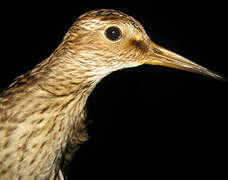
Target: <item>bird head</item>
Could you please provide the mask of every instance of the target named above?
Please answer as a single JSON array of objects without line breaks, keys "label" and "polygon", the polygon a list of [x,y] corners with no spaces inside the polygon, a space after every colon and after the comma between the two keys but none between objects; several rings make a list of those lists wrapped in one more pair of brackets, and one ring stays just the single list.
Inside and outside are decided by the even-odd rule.
[{"label": "bird head", "polygon": [[143,64],[160,65],[197,73],[218,79],[223,79],[220,75],[201,66],[152,42],[145,31],[142,25],[132,17],[118,11],[102,9],[100,10],[95,10],[87,12],[78,18],[66,35],[64,39],[69,45],[71,54],[75,54],[75,58],[72,58],[78,63],[83,59],[82,65],[92,72],[98,74],[107,74],[114,71],[125,68],[138,66]]}]

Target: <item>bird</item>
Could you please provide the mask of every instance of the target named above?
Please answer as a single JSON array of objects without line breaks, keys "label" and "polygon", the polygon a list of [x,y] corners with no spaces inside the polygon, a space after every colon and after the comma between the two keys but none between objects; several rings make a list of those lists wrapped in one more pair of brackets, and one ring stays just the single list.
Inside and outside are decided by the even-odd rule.
[{"label": "bird", "polygon": [[160,46],[153,42],[147,34],[142,25],[134,18],[122,12],[111,9],[99,9],[89,11],[78,17],[69,29],[60,44],[49,57],[37,65],[31,70],[15,79],[16,80],[0,93],[0,180],[60,180],[67,179],[67,168],[75,153],[79,148],[82,143],[88,140],[86,113],[86,103],[89,96],[92,91],[101,80],[112,72],[126,68],[136,67],[145,64],[165,66],[200,74],[219,80],[225,80],[221,75],[210,70]]}]

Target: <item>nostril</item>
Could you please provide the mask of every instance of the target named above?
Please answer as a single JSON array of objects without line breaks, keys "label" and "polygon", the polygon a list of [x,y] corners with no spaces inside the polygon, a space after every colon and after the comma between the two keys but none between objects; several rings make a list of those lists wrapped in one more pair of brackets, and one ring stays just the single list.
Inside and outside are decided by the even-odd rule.
[{"label": "nostril", "polygon": [[162,55],[162,51],[158,50],[160,49],[154,48],[152,49],[155,54],[157,54]]}]

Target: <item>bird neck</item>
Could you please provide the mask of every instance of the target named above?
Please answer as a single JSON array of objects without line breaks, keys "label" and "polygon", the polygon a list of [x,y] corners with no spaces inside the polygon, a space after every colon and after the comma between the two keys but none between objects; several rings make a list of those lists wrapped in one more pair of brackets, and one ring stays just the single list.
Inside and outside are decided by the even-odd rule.
[{"label": "bird neck", "polygon": [[[99,80],[90,73],[79,66],[75,67],[73,66],[71,62],[66,62],[69,60],[59,57],[57,58],[59,59],[54,58],[49,60],[50,62],[46,68],[45,66],[44,76],[39,84],[42,89],[48,92],[54,96],[57,97],[65,96],[74,94],[75,95],[82,93],[85,95],[89,95],[90,93],[96,85]],[[39,70],[40,73],[43,70]]]},{"label": "bird neck", "polygon": [[57,106],[59,112],[65,114],[65,125],[70,128],[77,129],[77,125],[83,120],[82,118],[84,111],[87,99],[90,94],[97,84],[108,73],[97,73],[91,66],[87,65],[85,60],[78,54],[74,55],[65,53],[58,53],[58,51],[53,53],[54,54],[44,61],[33,70],[30,74],[36,74],[41,77],[38,82],[38,88],[42,90],[43,95],[49,97],[44,100],[46,101],[50,101],[49,103]]},{"label": "bird neck", "polygon": [[88,97],[97,84],[102,78],[96,76],[83,66],[77,60],[67,56],[62,53],[61,55],[55,54],[51,56],[36,67],[30,74],[37,74],[39,79],[37,82],[38,88],[40,89],[44,96],[49,97],[45,101],[50,100],[50,104],[55,103],[62,107],[61,111],[69,115],[68,119],[72,119],[83,111]]}]

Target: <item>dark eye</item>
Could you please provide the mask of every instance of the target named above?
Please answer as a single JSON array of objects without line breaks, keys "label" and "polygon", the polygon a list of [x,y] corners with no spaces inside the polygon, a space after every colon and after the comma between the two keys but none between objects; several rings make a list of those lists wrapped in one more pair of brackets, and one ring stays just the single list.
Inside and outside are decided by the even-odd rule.
[{"label": "dark eye", "polygon": [[121,31],[118,27],[114,26],[107,28],[105,32],[105,36],[110,40],[112,41],[116,41],[120,39],[122,35]]}]

